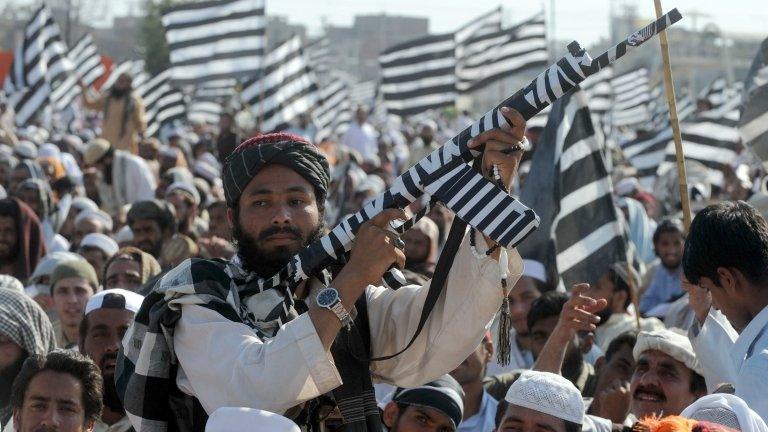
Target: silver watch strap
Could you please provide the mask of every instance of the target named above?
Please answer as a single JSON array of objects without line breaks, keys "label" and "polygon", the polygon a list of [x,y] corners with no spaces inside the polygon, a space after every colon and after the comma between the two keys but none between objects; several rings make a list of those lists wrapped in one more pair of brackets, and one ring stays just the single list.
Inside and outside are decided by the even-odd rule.
[{"label": "silver watch strap", "polygon": [[348,327],[351,325],[352,321],[351,317],[348,311],[344,307],[340,300],[331,306],[330,309],[337,317],[341,321],[342,325]]}]

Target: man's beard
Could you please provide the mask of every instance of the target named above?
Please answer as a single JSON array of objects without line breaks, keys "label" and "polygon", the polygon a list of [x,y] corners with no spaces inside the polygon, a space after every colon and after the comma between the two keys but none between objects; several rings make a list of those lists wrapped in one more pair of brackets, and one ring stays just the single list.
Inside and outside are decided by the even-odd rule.
[{"label": "man's beard", "polygon": [[7,406],[10,402],[11,393],[13,381],[21,370],[24,362],[28,357],[28,354],[24,351],[18,360],[4,369],[0,370],[0,408]]},{"label": "man's beard", "polygon": [[104,406],[107,407],[113,411],[119,412],[123,412],[123,406],[116,388],[114,373],[105,374],[104,372],[107,359],[108,360],[117,361],[117,352],[106,352],[100,362],[99,366],[102,372],[103,382],[103,393],[102,397]]},{"label": "man's beard", "polygon": [[321,220],[306,239],[299,229],[293,226],[282,227],[271,226],[259,233],[257,239],[244,231],[239,220],[235,220],[232,233],[233,243],[238,250],[238,255],[244,269],[251,271],[264,278],[273,276],[281,270],[299,250],[292,250],[287,246],[279,246],[270,251],[265,251],[258,246],[258,242],[264,240],[270,236],[281,233],[288,233],[302,239],[301,249],[322,237],[325,226]]}]

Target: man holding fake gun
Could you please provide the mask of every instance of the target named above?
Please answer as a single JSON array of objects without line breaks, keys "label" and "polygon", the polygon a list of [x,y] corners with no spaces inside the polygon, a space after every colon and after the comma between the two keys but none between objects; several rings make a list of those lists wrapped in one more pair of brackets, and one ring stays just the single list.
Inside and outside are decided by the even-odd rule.
[{"label": "man holding fake gun", "polygon": [[[259,291],[258,278],[270,278],[284,268],[293,256],[326,233],[322,221],[330,175],[327,160],[312,143],[291,134],[279,133],[255,136],[239,145],[225,163],[223,175],[229,220],[238,252],[232,260],[187,260],[161,278],[143,304],[123,342],[117,376],[118,390],[123,393],[126,412],[136,430],[202,431],[208,415],[220,407],[234,406],[261,409],[287,415],[307,430],[333,430],[333,424],[361,431],[382,430],[371,383],[382,382],[404,387],[420,386],[453,370],[473,351],[502,300],[501,278],[508,273],[507,285],[513,286],[522,271],[522,260],[514,250],[507,254],[480,234],[471,242],[466,232],[435,307],[411,346],[401,354],[378,361],[370,359],[395,354],[405,348],[417,330],[430,283],[393,290],[381,286],[382,275],[392,266],[404,267],[403,241],[390,229],[393,221],[407,217],[401,209],[386,209],[360,226],[345,266],[313,274],[293,291],[285,286]],[[517,111],[501,108],[511,128],[489,130],[475,137],[468,146],[481,151],[483,176],[500,179],[507,189],[521,159],[525,122]],[[508,255],[507,262],[499,266],[498,259]]]}]

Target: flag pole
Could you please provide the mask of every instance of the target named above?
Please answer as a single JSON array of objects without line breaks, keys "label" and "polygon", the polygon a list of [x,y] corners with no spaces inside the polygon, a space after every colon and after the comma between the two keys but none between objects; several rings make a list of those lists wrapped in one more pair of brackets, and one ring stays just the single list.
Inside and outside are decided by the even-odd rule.
[{"label": "flag pole", "polygon": [[[667,35],[666,30],[659,33],[663,61],[664,77],[664,83],[673,135],[677,162],[678,182],[682,208],[684,226],[687,233],[691,223],[691,214],[686,171],[679,121],[677,111],[675,93],[672,76]],[[654,0],[657,19],[663,15],[660,0]]]}]

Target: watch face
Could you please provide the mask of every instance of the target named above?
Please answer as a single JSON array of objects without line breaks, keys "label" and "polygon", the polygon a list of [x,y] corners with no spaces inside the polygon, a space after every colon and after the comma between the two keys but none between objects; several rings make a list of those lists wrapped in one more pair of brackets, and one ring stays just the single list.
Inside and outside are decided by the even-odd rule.
[{"label": "watch face", "polygon": [[324,307],[330,307],[338,298],[338,294],[336,290],[329,288],[321,290],[317,297],[317,302],[319,306]]}]

